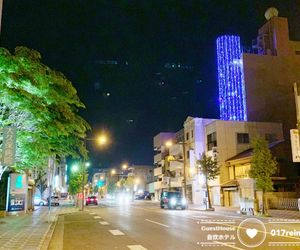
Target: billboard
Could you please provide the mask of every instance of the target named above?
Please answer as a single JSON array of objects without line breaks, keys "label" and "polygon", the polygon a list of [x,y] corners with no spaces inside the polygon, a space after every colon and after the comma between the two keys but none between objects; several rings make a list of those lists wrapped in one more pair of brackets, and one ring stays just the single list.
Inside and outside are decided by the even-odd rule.
[{"label": "billboard", "polygon": [[10,174],[8,181],[7,199],[6,210],[9,212],[21,211],[25,211],[26,209],[26,201],[28,186],[28,180],[27,175],[23,174],[19,174],[13,173],[14,174]]},{"label": "billboard", "polygon": [[300,146],[299,137],[299,133],[298,129],[291,129],[290,131],[290,135],[292,151],[293,162],[300,162]]}]

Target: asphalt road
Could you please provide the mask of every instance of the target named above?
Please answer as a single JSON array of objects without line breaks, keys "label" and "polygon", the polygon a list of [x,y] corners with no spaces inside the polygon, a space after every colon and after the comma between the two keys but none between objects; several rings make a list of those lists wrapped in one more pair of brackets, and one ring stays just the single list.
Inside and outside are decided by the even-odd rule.
[{"label": "asphalt road", "polygon": [[96,214],[129,237],[137,242],[146,249],[234,249],[296,249],[300,249],[300,220],[293,219],[265,218],[250,217],[237,214],[231,214],[219,212],[180,210],[173,210],[161,209],[157,203],[145,201],[135,201],[131,204],[125,203],[119,203],[112,201],[102,201],[99,206],[89,206],[85,208],[89,211]]},{"label": "asphalt road", "polygon": [[[293,249],[300,249],[300,220],[277,218],[265,218],[249,217],[236,214],[228,214],[220,212],[197,211],[185,210],[174,210],[160,209],[159,204],[146,201],[135,201],[132,203],[120,203],[112,201],[101,201],[99,206],[91,206],[85,207],[85,215],[81,214],[69,216],[63,222],[65,226],[64,230],[60,229],[63,235],[64,246],[63,249],[93,249],[93,244],[95,249],[137,249],[141,250],[190,249],[272,249],[276,250]],[[83,245],[79,247],[72,246],[72,239],[85,234],[88,236],[82,237],[80,241]],[[113,243],[113,247],[109,245],[109,241]],[[61,235],[56,229],[56,235]],[[101,246],[101,242],[107,247]],[[95,241],[97,245],[95,248]]]}]

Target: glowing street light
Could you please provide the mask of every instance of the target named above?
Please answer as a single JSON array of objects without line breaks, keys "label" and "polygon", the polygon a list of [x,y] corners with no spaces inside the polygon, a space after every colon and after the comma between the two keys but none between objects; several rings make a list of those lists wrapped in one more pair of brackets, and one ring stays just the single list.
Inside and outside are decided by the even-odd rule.
[{"label": "glowing street light", "polygon": [[135,183],[137,186],[140,182],[140,179],[138,178],[135,179]]},{"label": "glowing street light", "polygon": [[170,140],[169,140],[165,142],[165,146],[169,148],[173,145],[173,142]]},{"label": "glowing street light", "polygon": [[79,166],[76,164],[72,166],[71,171],[73,172],[77,172],[79,170]]},{"label": "glowing street light", "polygon": [[97,138],[98,144],[102,146],[107,144],[108,142],[108,137],[104,134],[101,135]]},{"label": "glowing street light", "polygon": [[115,175],[116,174],[116,170],[114,169],[111,170],[111,175]]},{"label": "glowing street light", "polygon": [[127,170],[128,169],[128,165],[127,164],[123,164],[122,167],[123,170]]}]

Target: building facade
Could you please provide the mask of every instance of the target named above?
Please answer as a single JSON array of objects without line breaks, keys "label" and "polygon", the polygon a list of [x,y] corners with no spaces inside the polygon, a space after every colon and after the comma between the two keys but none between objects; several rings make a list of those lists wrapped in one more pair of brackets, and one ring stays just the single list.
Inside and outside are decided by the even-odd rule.
[{"label": "building facade", "polygon": [[232,36],[228,35],[217,37],[217,56],[220,110],[220,119],[225,120],[242,120],[268,122],[282,122],[285,139],[289,139],[289,130],[296,127],[296,114],[293,87],[293,83],[300,81],[300,41],[292,41],[289,37],[288,20],[284,17],[279,17],[277,9],[271,8],[265,14],[267,21],[258,31],[257,37],[252,43],[252,47],[241,49],[240,40],[238,36]]},{"label": "building facade", "polygon": [[283,140],[282,123],[260,122],[229,121],[217,120],[206,126],[205,131],[206,137],[207,153],[212,156],[216,150],[217,154],[217,160],[220,167],[220,173],[219,178],[210,182],[212,203],[215,205],[224,205],[224,198],[222,195],[221,190],[222,186],[226,186],[230,180],[228,167],[226,167],[226,160],[250,148],[251,139],[255,137],[260,137],[264,138],[270,142],[281,140]]}]

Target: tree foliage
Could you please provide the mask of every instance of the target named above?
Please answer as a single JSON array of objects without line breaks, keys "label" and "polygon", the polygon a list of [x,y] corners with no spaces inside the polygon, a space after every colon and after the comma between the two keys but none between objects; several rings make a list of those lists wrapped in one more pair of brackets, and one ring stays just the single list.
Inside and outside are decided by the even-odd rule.
[{"label": "tree foliage", "polygon": [[68,190],[71,195],[74,195],[78,193],[83,192],[83,188],[82,188],[87,182],[88,178],[88,174],[86,169],[84,169],[84,164],[80,164],[80,168],[79,171],[73,172],[75,171],[71,171],[69,181],[69,185]]},{"label": "tree foliage", "polygon": [[276,172],[277,168],[277,163],[275,159],[272,155],[268,147],[268,145],[267,141],[261,138],[254,138],[251,143],[253,148],[253,155],[251,161],[251,168],[249,174],[251,178],[255,179],[256,183],[256,187],[258,190],[267,191],[272,191],[273,189],[273,184],[271,178],[272,175]]},{"label": "tree foliage", "polygon": [[267,202],[265,198],[265,192],[273,190],[273,183],[271,178],[273,174],[275,174],[277,170],[277,161],[272,155],[268,147],[268,142],[262,138],[254,138],[251,143],[253,150],[253,155],[251,161],[251,167],[249,172],[249,176],[255,180],[256,189],[262,191],[262,213],[267,215]]},{"label": "tree foliage", "polygon": [[206,180],[206,187],[207,191],[208,205],[210,209],[212,207],[211,202],[210,195],[210,191],[208,183],[209,180],[214,180],[220,173],[220,167],[217,162],[216,160],[209,156],[207,156],[204,152],[201,156],[200,160],[198,160],[198,164],[200,172],[205,176]]},{"label": "tree foliage", "polygon": [[91,128],[86,121],[78,115],[78,109],[84,108],[84,104],[78,98],[76,89],[73,87],[71,82],[61,73],[45,65],[41,61],[41,56],[39,52],[23,47],[17,47],[12,55],[6,48],[0,48],[0,128],[7,126],[17,126],[17,143],[16,166],[19,169],[29,169],[35,167],[42,167],[46,166],[47,157],[54,155],[62,156],[87,157],[87,152],[83,142],[87,130]]}]

